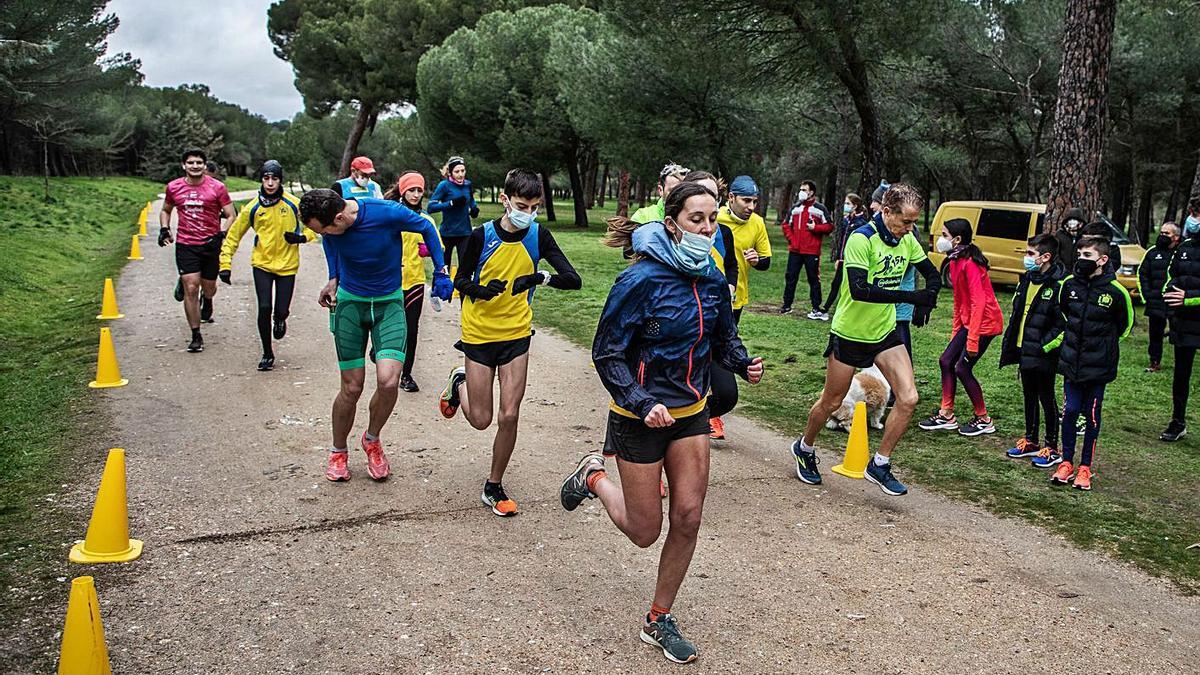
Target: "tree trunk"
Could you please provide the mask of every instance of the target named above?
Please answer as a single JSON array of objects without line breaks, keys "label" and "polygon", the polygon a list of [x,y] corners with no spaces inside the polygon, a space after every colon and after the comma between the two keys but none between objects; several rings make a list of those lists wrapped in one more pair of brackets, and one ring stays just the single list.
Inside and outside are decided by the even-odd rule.
[{"label": "tree trunk", "polygon": [[789,181],[784,187],[782,192],[777,201],[777,215],[780,222],[786,221],[790,214],[790,209],[795,193],[795,184]]},{"label": "tree trunk", "polygon": [[586,160],[583,167],[585,169],[583,186],[584,192],[585,208],[591,209],[595,206],[596,198],[596,191],[599,171],[598,154],[595,148],[590,148],[585,156]]},{"label": "tree trunk", "polygon": [[1198,159],[1194,173],[1189,196],[1189,199],[1193,199],[1200,198],[1200,159]]},{"label": "tree trunk", "polygon": [[1142,183],[1142,187],[1135,230],[1137,235],[1135,243],[1143,243],[1148,241],[1149,237],[1149,232],[1153,218],[1153,197],[1154,187],[1152,179],[1148,176],[1144,176]]},{"label": "tree trunk", "polygon": [[[578,159],[580,153],[573,149],[567,152],[565,157],[571,189],[574,211],[574,225],[578,228],[587,228],[588,224],[587,203],[590,193],[583,183],[583,178],[580,173],[580,168]],[[585,162],[591,162],[585,156]]]},{"label": "tree trunk", "polygon": [[541,174],[543,185],[543,192],[546,217],[548,222],[556,222],[556,217],[554,209],[554,203],[553,192],[550,181],[550,171],[542,171]]},{"label": "tree trunk", "polygon": [[350,175],[350,163],[357,153],[358,146],[373,116],[372,106],[360,102],[354,123],[351,128],[343,153],[339,170],[338,178],[344,178]]},{"label": "tree trunk", "polygon": [[606,162],[603,167],[603,171],[597,196],[597,206],[603,208],[605,204],[605,199],[609,183],[609,166]]},{"label": "tree trunk", "polygon": [[628,171],[622,169],[619,172],[616,215],[622,217],[629,217],[630,189],[630,175]]},{"label": "tree trunk", "polygon": [[49,165],[48,142],[49,141],[43,140],[42,144],[43,148],[43,167],[44,189],[44,199],[47,203],[51,201],[49,174]]},{"label": "tree trunk", "polygon": [[824,198],[824,203],[828,208],[832,208],[832,205],[838,202],[838,189],[837,174],[838,170],[836,163],[828,167],[826,175],[826,188]]},{"label": "tree trunk", "polygon": [[1078,207],[1091,216],[1100,204],[1100,175],[1105,133],[1108,85],[1116,7],[1116,0],[1068,0],[1063,36],[1063,49],[1058,98],[1053,125],[1048,195],[1045,222],[1047,232],[1055,232],[1067,209]]},{"label": "tree trunk", "polygon": [[636,187],[635,191],[637,200],[640,208],[645,208],[647,196],[644,183],[639,179],[636,183]]}]

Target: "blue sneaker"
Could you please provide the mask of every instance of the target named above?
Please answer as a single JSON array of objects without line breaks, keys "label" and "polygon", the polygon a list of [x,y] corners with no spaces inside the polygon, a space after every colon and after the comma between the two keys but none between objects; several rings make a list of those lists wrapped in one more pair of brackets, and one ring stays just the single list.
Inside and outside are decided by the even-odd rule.
[{"label": "blue sneaker", "polygon": [[1047,445],[1041,448],[1036,456],[1032,458],[1031,463],[1032,467],[1045,469],[1054,467],[1062,462],[1062,456],[1058,452],[1056,448]]},{"label": "blue sneaker", "polygon": [[820,485],[822,481],[818,468],[819,460],[814,451],[802,449],[802,439],[796,439],[793,443],[791,447],[796,464],[796,474],[798,479],[807,484],[812,485]]},{"label": "blue sneaker", "polygon": [[675,618],[669,613],[660,616],[657,621],[651,622],[647,619],[640,634],[641,640],[647,644],[661,648],[665,657],[669,660],[678,663],[688,663],[695,660],[699,656],[695,645],[684,637],[679,630]]},{"label": "blue sneaker", "polygon": [[896,479],[892,473],[890,462],[881,466],[877,465],[872,458],[869,462],[863,477],[879,486],[884,493],[893,496],[900,496],[906,494],[908,490],[901,482]]},{"label": "blue sneaker", "polygon": [[1032,442],[1024,438],[1020,438],[1017,442],[1015,447],[1009,449],[1006,453],[1007,458],[1016,459],[1030,457],[1038,455],[1040,448],[1036,442]]}]

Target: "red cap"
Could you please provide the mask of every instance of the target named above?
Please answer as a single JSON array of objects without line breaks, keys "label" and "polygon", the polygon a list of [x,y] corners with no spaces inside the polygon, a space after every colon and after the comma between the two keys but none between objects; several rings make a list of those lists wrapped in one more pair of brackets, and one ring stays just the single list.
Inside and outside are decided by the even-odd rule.
[{"label": "red cap", "polygon": [[354,169],[366,174],[375,174],[375,169],[373,163],[367,156],[360,156],[353,159],[350,166]]}]

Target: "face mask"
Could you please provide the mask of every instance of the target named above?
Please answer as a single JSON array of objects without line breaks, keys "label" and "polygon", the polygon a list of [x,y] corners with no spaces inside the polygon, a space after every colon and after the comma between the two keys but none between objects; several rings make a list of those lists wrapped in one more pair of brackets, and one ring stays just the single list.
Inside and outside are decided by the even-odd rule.
[{"label": "face mask", "polygon": [[1189,215],[1185,222],[1185,229],[1184,227],[1185,234],[1189,236],[1197,234],[1200,230],[1200,220],[1195,216]]},{"label": "face mask", "polygon": [[1098,267],[1098,261],[1094,260],[1079,258],[1075,263],[1073,270],[1076,277],[1086,278],[1090,278],[1095,272]]},{"label": "face mask", "polygon": [[1024,267],[1026,271],[1031,272],[1035,271],[1040,269],[1040,264],[1037,262],[1037,258],[1034,256],[1024,256],[1023,261]]},{"label": "face mask", "polygon": [[700,276],[707,271],[711,263],[711,252],[714,238],[687,231],[677,224],[674,226],[682,233],[680,241],[673,243],[674,256],[682,271],[695,276]]},{"label": "face mask", "polygon": [[941,253],[948,253],[955,247],[952,241],[943,237],[939,237],[935,244],[936,250]]},{"label": "face mask", "polygon": [[1082,224],[1082,222],[1078,220],[1073,219],[1069,220],[1065,223],[1065,228],[1070,232],[1074,232],[1078,231]]},{"label": "face mask", "polygon": [[529,213],[516,210],[510,210],[507,214],[509,220],[512,225],[519,230],[526,230],[536,221],[537,215],[536,211]]},{"label": "face mask", "polygon": [[852,205],[849,203],[844,203],[842,211],[844,215],[849,215],[852,211]]},{"label": "face mask", "polygon": [[1156,240],[1156,244],[1158,248],[1169,248],[1173,244],[1173,240],[1171,236],[1164,234],[1160,234]]},{"label": "face mask", "polygon": [[362,188],[366,188],[369,183],[369,178],[365,176],[361,176],[357,177],[352,178],[357,185]]},{"label": "face mask", "polygon": [[798,200],[802,202],[809,200],[809,194],[806,190],[801,190],[798,194]]}]

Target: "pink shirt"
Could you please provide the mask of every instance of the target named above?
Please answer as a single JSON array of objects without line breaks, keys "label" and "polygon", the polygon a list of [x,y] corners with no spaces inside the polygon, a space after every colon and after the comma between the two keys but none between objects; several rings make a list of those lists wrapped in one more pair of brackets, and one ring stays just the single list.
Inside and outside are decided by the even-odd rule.
[{"label": "pink shirt", "polygon": [[164,203],[173,206],[178,214],[178,223],[175,238],[178,243],[190,245],[204,244],[213,236],[220,232],[221,213],[223,206],[232,203],[224,183],[206,175],[199,185],[190,185],[184,176],[167,183]]}]

